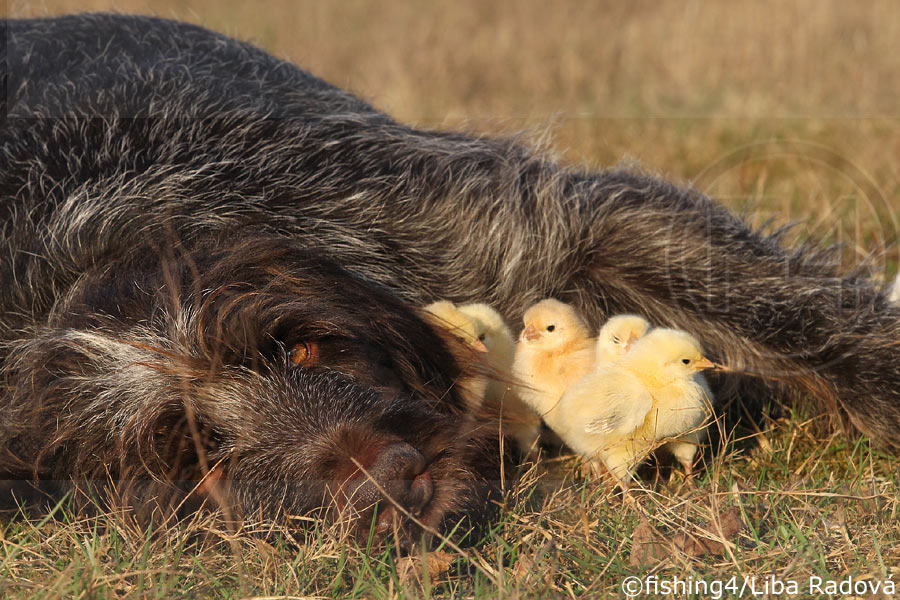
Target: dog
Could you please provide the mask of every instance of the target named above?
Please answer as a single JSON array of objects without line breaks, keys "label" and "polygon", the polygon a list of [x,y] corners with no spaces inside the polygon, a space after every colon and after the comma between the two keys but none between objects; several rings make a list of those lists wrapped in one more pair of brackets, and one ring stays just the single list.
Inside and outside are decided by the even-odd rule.
[{"label": "dog", "polygon": [[0,307],[4,392],[0,417],[1,473],[12,480],[80,482],[101,476],[132,482],[133,497],[142,500],[179,485],[191,497],[215,495],[246,513],[271,515],[347,507],[362,520],[435,526],[485,505],[498,478],[496,441],[472,428],[461,432],[460,398],[453,384],[470,369],[457,348],[427,325],[415,307],[439,299],[492,304],[513,324],[533,302],[551,296],[578,306],[595,328],[607,315],[632,311],[657,323],[691,331],[717,359],[767,378],[769,391],[806,397],[890,449],[900,447],[900,312],[866,278],[844,275],[823,253],[789,249],[698,192],[631,169],[585,171],[506,139],[415,129],[399,123],[352,95],[250,45],[192,25],[148,17],[96,14],[4,22],[2,124],[0,131],[0,218],[3,224]]}]

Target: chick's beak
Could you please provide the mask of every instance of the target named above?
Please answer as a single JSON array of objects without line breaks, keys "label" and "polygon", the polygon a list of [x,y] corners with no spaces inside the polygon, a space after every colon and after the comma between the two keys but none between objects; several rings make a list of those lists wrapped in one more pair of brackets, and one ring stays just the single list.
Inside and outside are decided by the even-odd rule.
[{"label": "chick's beak", "polygon": [[532,341],[539,339],[541,336],[537,329],[532,325],[527,325],[523,332],[522,331],[522,336],[525,340]]},{"label": "chick's beak", "polygon": [[704,357],[699,360],[695,361],[694,366],[697,371],[711,369],[714,370],[723,370],[724,368],[721,364],[715,363]]},{"label": "chick's beak", "polygon": [[624,349],[626,353],[631,349],[632,345],[636,342],[638,338],[635,334],[631,334],[628,339],[624,346]]},{"label": "chick's beak", "polygon": [[488,349],[482,341],[477,339],[470,345],[474,350],[478,352],[488,352]]}]

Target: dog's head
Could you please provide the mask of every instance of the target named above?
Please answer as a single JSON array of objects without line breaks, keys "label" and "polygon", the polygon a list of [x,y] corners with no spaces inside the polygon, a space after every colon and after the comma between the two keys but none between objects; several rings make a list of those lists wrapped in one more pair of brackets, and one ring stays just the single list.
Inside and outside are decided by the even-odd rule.
[{"label": "dog's head", "polygon": [[[104,473],[123,480],[153,480],[155,485],[134,484],[132,490],[184,489],[192,499],[210,497],[239,515],[273,517],[305,514],[319,510],[350,516],[367,529],[377,508],[376,530],[386,530],[398,522],[439,526],[447,516],[482,507],[497,475],[498,455],[489,435],[495,428],[479,424],[466,413],[456,382],[471,372],[453,338],[430,326],[410,304],[317,254],[277,237],[252,237],[236,240],[208,240],[190,246],[148,246],[87,273],[50,315],[48,327],[16,349],[13,385],[20,405],[40,406],[29,423],[39,431],[38,476],[78,480]],[[51,417],[53,410],[65,410],[66,419]]]}]

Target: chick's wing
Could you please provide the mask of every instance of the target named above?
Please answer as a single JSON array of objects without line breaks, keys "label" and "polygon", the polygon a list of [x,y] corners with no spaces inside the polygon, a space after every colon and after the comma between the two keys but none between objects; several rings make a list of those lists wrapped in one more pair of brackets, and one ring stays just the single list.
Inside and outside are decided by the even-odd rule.
[{"label": "chick's wing", "polygon": [[609,434],[624,435],[630,433],[642,425],[653,405],[652,397],[643,384],[636,376],[627,371],[613,367],[601,368],[579,380],[565,394],[570,400],[565,408],[578,418],[583,418],[585,432],[597,434]]}]

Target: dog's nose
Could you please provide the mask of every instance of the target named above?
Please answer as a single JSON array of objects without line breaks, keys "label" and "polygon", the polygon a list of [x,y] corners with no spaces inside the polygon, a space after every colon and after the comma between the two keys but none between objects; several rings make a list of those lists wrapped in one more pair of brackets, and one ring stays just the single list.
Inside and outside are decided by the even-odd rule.
[{"label": "dog's nose", "polygon": [[384,448],[377,456],[369,471],[373,479],[380,484],[383,490],[383,494],[388,496],[412,513],[416,514],[431,500],[432,488],[430,475],[425,471],[426,464],[425,459],[415,448],[405,443],[395,443]]},{"label": "dog's nose", "polygon": [[398,503],[414,515],[418,514],[431,499],[433,492],[433,486],[430,474],[426,470],[426,464],[424,456],[407,443],[397,443],[386,447],[378,455],[370,470],[372,477],[379,482],[386,495]]},{"label": "dog's nose", "polygon": [[346,493],[354,505],[362,509],[376,502],[382,502],[381,518],[394,513],[395,503],[416,517],[433,497],[433,484],[430,474],[426,469],[426,461],[423,455],[408,443],[394,442],[381,449],[363,473],[356,477],[345,486]]}]

